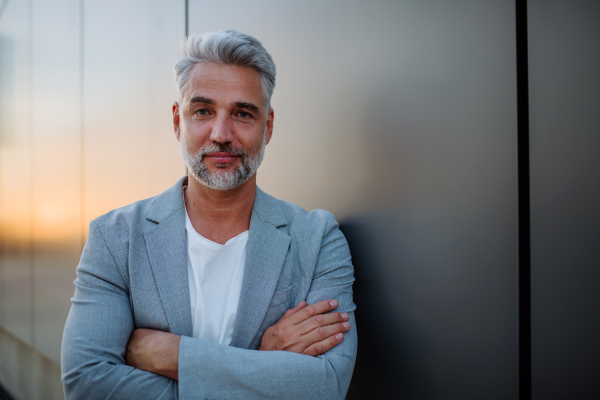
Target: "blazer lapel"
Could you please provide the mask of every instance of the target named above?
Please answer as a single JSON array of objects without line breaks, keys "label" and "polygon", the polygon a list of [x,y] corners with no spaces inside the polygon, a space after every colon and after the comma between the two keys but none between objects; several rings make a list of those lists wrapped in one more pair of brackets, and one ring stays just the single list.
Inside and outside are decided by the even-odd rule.
[{"label": "blazer lapel", "polygon": [[179,335],[193,336],[187,264],[187,238],[185,228],[185,210],[182,191],[182,179],[176,185],[159,196],[146,218],[158,224],[147,230],[144,234],[146,248],[163,307],[172,333]]},{"label": "blazer lapel", "polygon": [[246,259],[242,287],[232,339],[230,346],[242,348],[248,348],[256,335],[265,316],[281,272],[289,248],[291,237],[277,228],[288,223],[274,199],[257,188],[257,192],[252,214],[246,252]]},{"label": "blazer lapel", "polygon": [[[265,316],[281,272],[291,241],[290,236],[276,228],[287,224],[287,220],[281,211],[276,200],[258,188],[251,217],[250,228],[246,252],[246,260],[241,292],[231,345],[240,348],[248,348],[256,335]],[[187,265],[187,238],[185,228],[185,210],[182,187],[186,178],[182,178],[178,183],[158,197],[146,218],[158,224],[146,229],[144,236],[146,248],[163,307],[172,333],[191,337],[193,333]]]}]

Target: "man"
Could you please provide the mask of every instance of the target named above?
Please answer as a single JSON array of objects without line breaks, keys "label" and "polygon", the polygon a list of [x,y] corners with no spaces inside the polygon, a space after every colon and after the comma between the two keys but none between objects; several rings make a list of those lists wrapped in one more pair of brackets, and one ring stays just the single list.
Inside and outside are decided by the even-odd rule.
[{"label": "man", "polygon": [[76,289],[63,337],[62,358],[63,383],[67,399],[246,399],[345,398],[356,357],[357,342],[352,295],[353,270],[347,244],[332,215],[320,209],[308,213],[297,206],[273,198],[256,187],[256,173],[273,132],[274,113],[269,104],[275,81],[275,66],[269,54],[256,39],[232,30],[189,37],[183,49],[184,55],[174,68],[181,95],[173,107],[174,130],[190,174],[164,193],[105,214],[90,223],[89,235],[77,272]]}]

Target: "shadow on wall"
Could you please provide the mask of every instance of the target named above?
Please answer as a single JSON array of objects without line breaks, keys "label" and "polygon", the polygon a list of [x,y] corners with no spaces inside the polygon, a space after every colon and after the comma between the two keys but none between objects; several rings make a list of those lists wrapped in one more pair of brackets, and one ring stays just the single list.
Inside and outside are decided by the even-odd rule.
[{"label": "shadow on wall", "polygon": [[411,284],[404,269],[403,254],[408,254],[402,250],[404,241],[397,237],[394,228],[397,223],[386,216],[372,216],[349,220],[341,224],[340,228],[348,240],[355,270],[354,297],[357,307],[356,316],[359,340],[358,356],[351,385],[347,398],[351,399],[403,397],[411,397],[418,394],[422,396],[427,393],[427,382],[431,382],[430,369],[424,356],[425,349],[423,343],[422,333],[414,324],[414,318],[404,315],[400,306],[412,303],[406,294],[411,292],[404,286]]},{"label": "shadow on wall", "polygon": [[514,398],[516,386],[516,266],[513,143],[506,138],[513,133],[486,116],[495,112],[492,107],[480,105],[478,99],[455,101],[451,94],[463,95],[453,82],[429,82],[423,78],[407,81],[390,78],[384,87],[375,88],[364,115],[363,135],[365,146],[363,165],[367,179],[357,198],[349,199],[354,216],[340,220],[340,228],[348,240],[355,270],[354,294],[359,342],[357,363],[348,395],[348,399],[377,398],[427,399],[432,398]]},{"label": "shadow on wall", "polygon": [[415,271],[411,271],[410,252],[410,232],[409,225],[398,217],[398,211],[407,206],[400,203],[407,197],[403,193],[410,187],[410,173],[416,169],[410,153],[410,139],[405,122],[398,111],[402,101],[394,90],[379,88],[364,121],[365,161],[367,180],[360,197],[352,200],[363,211],[360,215],[340,221],[340,228],[348,240],[355,270],[354,299],[357,306],[356,315],[359,343],[357,361],[347,399],[382,398],[420,398],[432,396],[432,376],[425,352],[424,333],[418,322],[420,315],[413,305],[419,300],[409,298],[415,290]]}]

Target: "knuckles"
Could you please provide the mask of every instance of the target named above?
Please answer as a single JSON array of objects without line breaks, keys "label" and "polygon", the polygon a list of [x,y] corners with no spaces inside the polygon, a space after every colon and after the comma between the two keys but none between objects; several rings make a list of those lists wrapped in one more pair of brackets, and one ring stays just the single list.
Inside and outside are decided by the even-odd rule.
[{"label": "knuckles", "polygon": [[322,327],[320,327],[316,329],[316,334],[317,336],[322,338],[323,337],[326,335],[326,332],[324,328]]},{"label": "knuckles", "polygon": [[303,354],[311,356],[315,356],[318,354],[315,354],[313,350],[311,348],[307,348],[302,351],[302,355]]},{"label": "knuckles", "polygon": [[314,345],[314,349],[313,351],[315,355],[318,355],[323,353],[321,344],[317,343]]},{"label": "knuckles", "polygon": [[291,340],[292,336],[290,333],[283,333],[280,337],[283,344],[287,344]]},{"label": "knuckles", "polygon": [[281,344],[285,344],[289,342],[292,336],[293,332],[291,332],[288,328],[288,327],[283,324],[279,324],[276,334],[276,335],[281,343]]}]

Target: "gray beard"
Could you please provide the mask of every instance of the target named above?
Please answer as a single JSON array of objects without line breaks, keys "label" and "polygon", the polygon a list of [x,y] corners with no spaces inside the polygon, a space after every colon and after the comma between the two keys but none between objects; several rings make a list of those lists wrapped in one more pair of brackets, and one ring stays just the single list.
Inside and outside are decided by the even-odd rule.
[{"label": "gray beard", "polygon": [[[199,149],[197,153],[193,154],[188,150],[183,136],[180,141],[180,149],[181,155],[188,168],[189,173],[199,182],[210,188],[218,190],[230,190],[238,187],[254,175],[261,164],[264,157],[266,142],[266,135],[264,135],[260,152],[255,156],[250,156],[245,150],[231,147],[229,144],[223,144],[217,143],[209,147]],[[222,171],[210,172],[204,163],[204,156],[217,152],[224,152],[236,155],[241,157],[241,164],[232,171]],[[225,168],[228,164],[215,164],[219,168]]]}]

